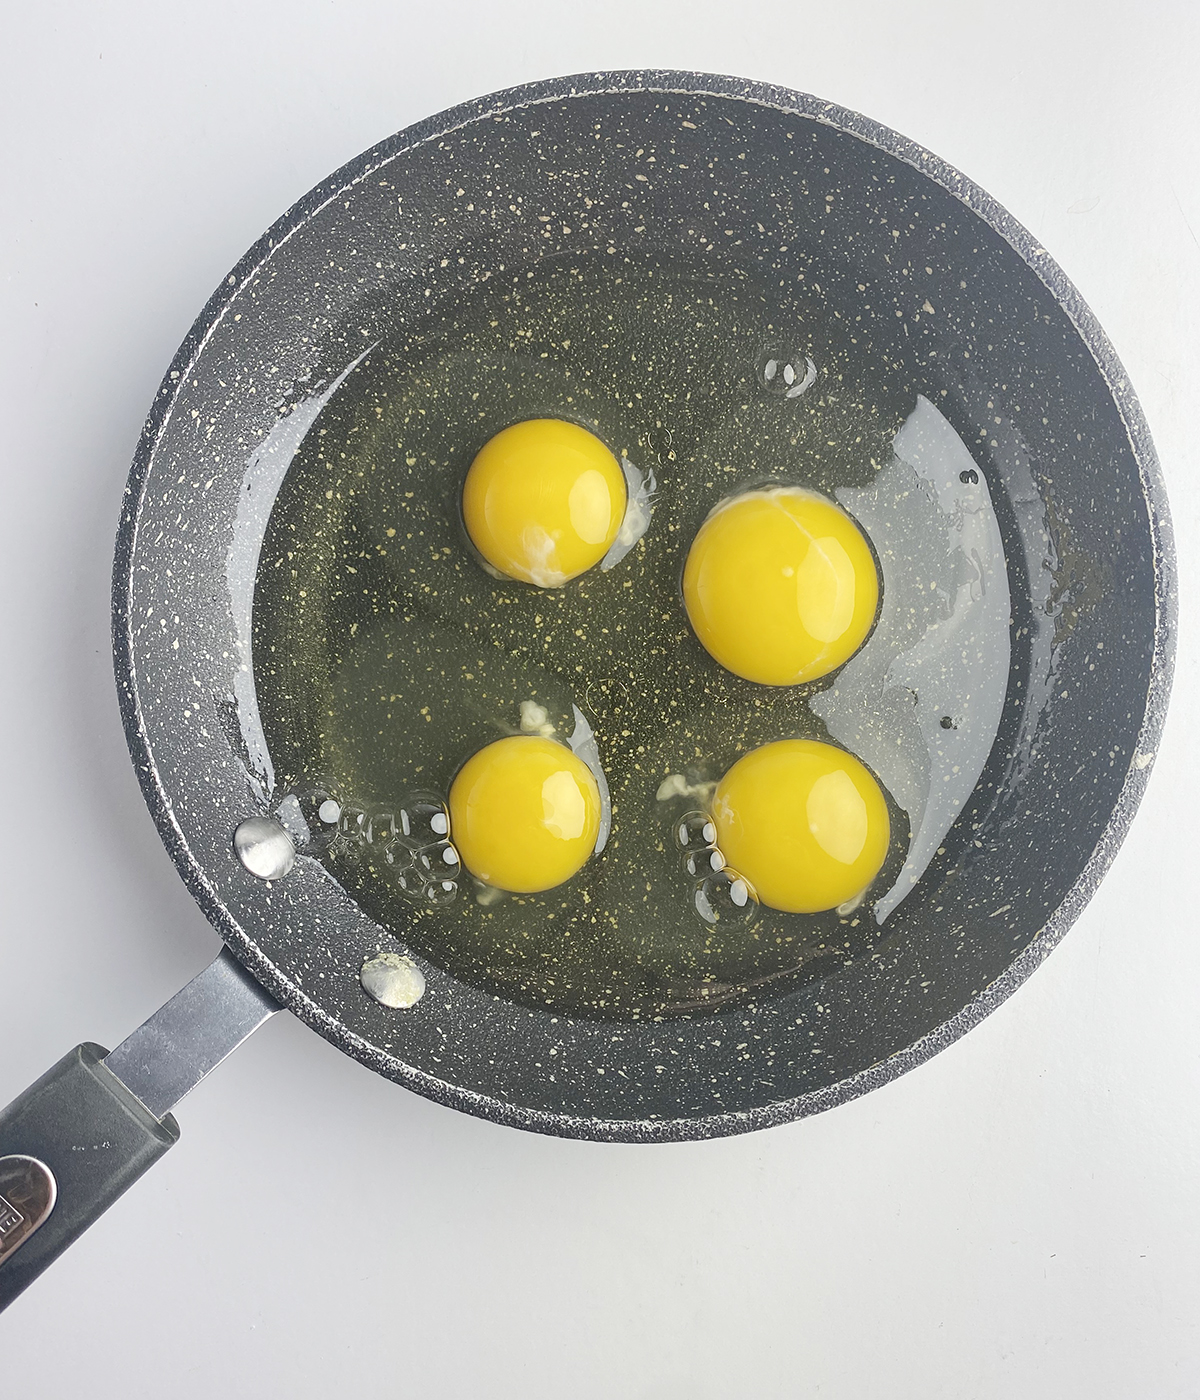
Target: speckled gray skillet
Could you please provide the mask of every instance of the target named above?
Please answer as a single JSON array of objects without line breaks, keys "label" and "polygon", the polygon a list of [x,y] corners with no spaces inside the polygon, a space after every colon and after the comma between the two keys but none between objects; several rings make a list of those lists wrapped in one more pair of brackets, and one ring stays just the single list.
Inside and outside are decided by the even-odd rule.
[{"label": "speckled gray skillet", "polygon": [[[700,1138],[764,1127],[836,1105],[913,1067],[963,1033],[1009,994],[1062,937],[1106,871],[1144,788],[1167,702],[1174,631],[1174,576],[1168,511],[1150,438],[1132,389],[1095,319],[1047,253],[986,194],[926,150],[865,118],[812,97],[730,77],[641,71],[558,79],[484,98],[418,124],[352,161],[293,207],[237,265],[194,324],[158,393],[132,469],[119,534],[113,599],[116,667],[129,743],[148,804],[183,878],[238,959],[272,994],[325,1037],[373,1069],[435,1100],[511,1125],[570,1136],[629,1141]],[[397,946],[313,859],[270,886],[251,877],[232,854],[230,832],[267,803],[255,737],[247,623],[252,569],[271,499],[258,488],[295,446],[283,424],[359,357],[384,322],[421,311],[463,264],[522,266],[568,250],[670,247],[759,261],[871,291],[868,323],[947,414],[987,475],[1005,534],[1014,604],[1012,673],[1004,721],[985,774],[940,857],[891,921],[875,956],[851,961],[823,980],[718,1014],[658,1023],[587,1022],[530,1010],[461,984],[423,960],[430,991],[411,1011],[391,1011],[364,996],[357,976],[365,955]],[[1033,568],[1054,567],[1051,597],[1030,588]],[[1049,667],[1030,683],[1039,644]]]}]

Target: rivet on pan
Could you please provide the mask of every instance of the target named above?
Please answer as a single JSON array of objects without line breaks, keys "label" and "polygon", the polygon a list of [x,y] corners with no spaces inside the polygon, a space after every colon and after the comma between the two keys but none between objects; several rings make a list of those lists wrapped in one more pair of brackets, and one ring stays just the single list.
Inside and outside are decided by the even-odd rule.
[{"label": "rivet on pan", "polygon": [[425,993],[426,983],[422,972],[412,960],[393,952],[383,952],[365,961],[360,972],[360,982],[365,992],[382,1005],[395,1009],[408,1009],[415,1005]]},{"label": "rivet on pan", "polygon": [[234,850],[245,868],[259,879],[270,881],[281,879],[291,871],[295,858],[295,848],[291,836],[281,823],[273,818],[259,815],[245,820],[236,829],[233,835]]}]

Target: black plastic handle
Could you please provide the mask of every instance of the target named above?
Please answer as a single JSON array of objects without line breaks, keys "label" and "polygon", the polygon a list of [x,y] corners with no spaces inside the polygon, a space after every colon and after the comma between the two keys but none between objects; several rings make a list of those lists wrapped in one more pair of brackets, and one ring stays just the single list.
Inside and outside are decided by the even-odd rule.
[{"label": "black plastic handle", "polygon": [[[10,1200],[0,1192],[0,1311],[20,1293],[159,1158],[179,1139],[179,1129],[172,1114],[157,1119],[102,1062],[108,1052],[96,1044],[86,1043],[75,1048],[0,1113],[0,1165],[7,1158],[33,1159],[34,1170],[42,1163],[52,1176],[53,1204],[42,1222],[30,1231],[29,1206],[22,1200]],[[20,1242],[5,1254],[5,1229]]]}]

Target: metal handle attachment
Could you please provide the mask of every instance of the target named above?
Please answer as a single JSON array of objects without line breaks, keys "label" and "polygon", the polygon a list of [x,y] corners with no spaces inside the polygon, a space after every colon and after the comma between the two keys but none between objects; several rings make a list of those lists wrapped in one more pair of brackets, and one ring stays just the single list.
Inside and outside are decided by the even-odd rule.
[{"label": "metal handle attachment", "polygon": [[169,1110],[279,1007],[224,949],[218,958],[111,1053],[92,1043],[80,1044],[0,1113],[0,1311],[10,1303],[177,1140],[180,1132]]}]

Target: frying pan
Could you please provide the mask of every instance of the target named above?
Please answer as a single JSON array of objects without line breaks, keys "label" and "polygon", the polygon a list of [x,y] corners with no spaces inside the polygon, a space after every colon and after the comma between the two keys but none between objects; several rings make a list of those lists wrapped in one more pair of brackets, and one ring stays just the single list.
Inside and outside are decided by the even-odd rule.
[{"label": "frying pan", "polygon": [[[375,1071],[442,1103],[512,1126],[593,1140],[664,1141],[746,1132],[830,1108],[895,1077],[963,1034],[1016,988],[1063,935],[1105,873],[1146,785],[1168,699],[1174,635],[1174,565],[1166,500],[1146,425],[1125,374],[1093,316],[1042,247],[978,187],[919,146],[865,118],[810,96],[729,77],[642,71],[556,79],[477,100],[412,127],[357,158],[300,201],[243,257],[205,307],[162,382],[137,450],[120,517],[113,591],[114,662],[126,734],[145,797],[177,869],[226,944],[220,957],[115,1051],[80,1044],[0,1115],[0,1305],[7,1304],[179,1137],[171,1109],[208,1071],[281,1006]],[[250,628],[257,554],[287,466],[325,399],[380,329],[418,316],[473,275],[466,247],[517,270],[577,250],[612,256],[646,247],[719,265],[730,259],[860,300],[861,336],[947,417],[986,478],[1002,535],[1012,602],[1010,675],[998,734],[974,792],[924,876],[894,913],[870,955],[850,956],[815,981],[779,983],[735,1004],[665,1020],[592,1020],[516,1003],[455,978],[369,918],[317,859],[293,855],[274,818],[270,758],[256,710]],[[410,954],[426,977],[427,993],[408,1010],[390,1009],[363,993],[359,968],[381,948]]]}]

